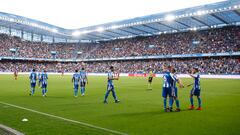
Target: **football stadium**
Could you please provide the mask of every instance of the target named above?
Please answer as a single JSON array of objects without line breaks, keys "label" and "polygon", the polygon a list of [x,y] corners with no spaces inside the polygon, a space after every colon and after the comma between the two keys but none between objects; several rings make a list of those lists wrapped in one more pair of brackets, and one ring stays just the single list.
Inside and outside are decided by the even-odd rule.
[{"label": "football stadium", "polygon": [[[240,123],[240,0],[217,0],[201,1],[197,4],[190,5],[190,0],[175,1],[171,0],[166,5],[164,0],[158,0],[157,5],[152,1],[107,1],[97,1],[90,0],[90,5],[81,5],[82,1],[77,4],[69,4],[75,0],[66,0],[63,9],[58,8],[63,1],[36,1],[25,0],[19,1],[15,0],[11,1],[4,0],[0,1],[0,135],[176,135],[240,135],[239,127]],[[84,22],[92,16],[96,16],[92,21]],[[114,15],[107,20],[103,19],[109,14]],[[76,11],[74,15],[70,14],[67,10]],[[115,13],[119,8],[122,15]],[[46,19],[37,18],[42,14]],[[73,18],[72,24],[66,22]],[[140,3],[147,9],[140,8]],[[35,9],[42,9],[35,14]],[[149,12],[147,8],[156,10]],[[73,21],[80,17],[80,21]],[[47,10],[50,5],[52,10]],[[134,11],[136,15],[131,16]],[[60,21],[53,18],[58,17]],[[169,10],[159,10],[165,8]]]}]

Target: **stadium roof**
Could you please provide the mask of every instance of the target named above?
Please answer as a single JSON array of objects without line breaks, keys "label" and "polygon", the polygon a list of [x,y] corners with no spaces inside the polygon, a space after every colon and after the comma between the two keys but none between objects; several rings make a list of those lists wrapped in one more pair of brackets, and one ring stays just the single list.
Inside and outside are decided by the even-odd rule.
[{"label": "stadium roof", "polygon": [[19,16],[6,13],[0,12],[0,25],[31,32],[39,34],[53,36],[61,38],[74,39],[95,41],[114,40],[114,39],[129,38],[139,36],[145,36],[156,35],[164,33],[173,33],[177,32],[193,30],[193,31],[203,29],[215,28],[230,25],[240,25],[240,0],[229,0],[226,1],[205,5],[189,8],[168,12],[150,15],[116,22],[114,22],[77,29],[66,29],[59,27],[35,20]]}]

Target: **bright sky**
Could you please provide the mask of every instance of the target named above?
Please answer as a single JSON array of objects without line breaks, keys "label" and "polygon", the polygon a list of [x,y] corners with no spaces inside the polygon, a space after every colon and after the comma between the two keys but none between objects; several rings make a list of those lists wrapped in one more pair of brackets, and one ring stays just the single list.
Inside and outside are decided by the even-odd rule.
[{"label": "bright sky", "polygon": [[69,29],[78,28],[99,24],[137,17],[157,13],[190,7],[222,1],[224,0],[0,0],[0,11],[14,14],[38,20],[52,24],[58,26]]}]

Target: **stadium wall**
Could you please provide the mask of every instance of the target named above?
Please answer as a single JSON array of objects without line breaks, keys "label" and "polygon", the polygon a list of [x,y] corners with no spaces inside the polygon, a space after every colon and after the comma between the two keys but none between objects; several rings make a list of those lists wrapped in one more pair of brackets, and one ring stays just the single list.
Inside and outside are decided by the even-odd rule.
[{"label": "stadium wall", "polygon": [[[240,75],[239,74],[235,75],[227,74],[222,75],[218,74],[220,75],[214,74],[203,74],[202,73],[201,78],[207,78],[224,79],[240,79]],[[124,73],[120,73],[120,76],[131,77],[147,77],[147,74],[140,74]],[[89,76],[107,76],[107,73],[88,73]],[[189,78],[191,77],[187,74],[178,74],[178,77],[183,78]],[[0,75],[13,75],[13,72],[0,72]],[[62,73],[49,72],[48,74],[51,75],[61,75]],[[20,72],[17,74],[24,75],[28,75],[31,73],[29,72]],[[155,77],[161,77],[164,75],[162,74],[154,74]],[[66,72],[68,73],[64,73],[64,75],[71,75],[74,73]]]}]

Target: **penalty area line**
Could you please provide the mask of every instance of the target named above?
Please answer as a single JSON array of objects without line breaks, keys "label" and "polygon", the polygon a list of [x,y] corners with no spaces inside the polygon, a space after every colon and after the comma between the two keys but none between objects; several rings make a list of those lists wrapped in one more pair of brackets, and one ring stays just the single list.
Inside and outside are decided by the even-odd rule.
[{"label": "penalty area line", "polygon": [[74,123],[82,125],[88,127],[104,131],[115,134],[120,135],[129,135],[126,133],[120,132],[118,131],[105,128],[97,126],[83,122],[70,119],[54,115],[42,112],[27,108],[19,106],[12,104],[11,104],[4,102],[0,101],[0,103],[6,105],[20,109],[25,110],[39,114],[50,117],[57,119],[59,119],[65,121]]}]

